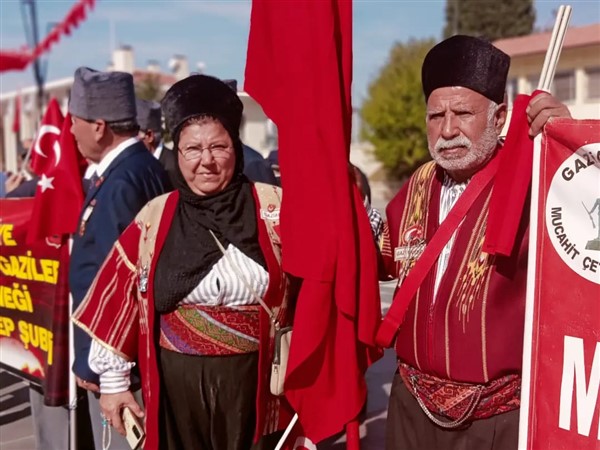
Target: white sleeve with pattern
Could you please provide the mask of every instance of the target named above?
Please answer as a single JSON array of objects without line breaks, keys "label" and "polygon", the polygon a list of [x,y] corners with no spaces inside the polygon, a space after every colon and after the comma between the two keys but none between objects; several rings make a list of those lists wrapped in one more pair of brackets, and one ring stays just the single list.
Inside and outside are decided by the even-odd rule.
[{"label": "white sleeve with pattern", "polygon": [[130,369],[135,366],[135,363],[129,362],[100,344],[93,338],[88,360],[88,363],[91,369],[100,376],[100,392],[103,394],[113,394],[128,391],[130,384]]},{"label": "white sleeve with pattern", "polygon": [[383,218],[380,212],[376,209],[371,206],[367,199],[365,199],[365,206],[370,223],[371,227],[372,233],[376,242],[380,242],[379,241],[382,235],[383,229]]}]

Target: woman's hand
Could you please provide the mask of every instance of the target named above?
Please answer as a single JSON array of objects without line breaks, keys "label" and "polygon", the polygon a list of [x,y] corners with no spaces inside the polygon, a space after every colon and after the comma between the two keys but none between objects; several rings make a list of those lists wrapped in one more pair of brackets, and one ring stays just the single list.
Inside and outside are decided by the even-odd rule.
[{"label": "woman's hand", "polygon": [[108,421],[121,435],[125,436],[126,432],[123,424],[121,412],[123,408],[127,407],[137,416],[141,418],[144,417],[144,413],[142,409],[138,404],[129,390],[121,393],[109,394],[101,394],[99,402],[100,404],[101,412]]}]

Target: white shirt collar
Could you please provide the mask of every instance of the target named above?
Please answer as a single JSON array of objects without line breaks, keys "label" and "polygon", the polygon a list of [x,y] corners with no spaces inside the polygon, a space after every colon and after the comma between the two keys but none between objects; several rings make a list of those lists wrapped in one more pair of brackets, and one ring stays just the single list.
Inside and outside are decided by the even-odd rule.
[{"label": "white shirt collar", "polygon": [[114,160],[127,148],[132,145],[133,145],[139,141],[135,136],[124,141],[117,146],[108,153],[103,158],[97,165],[96,170],[96,174],[101,177],[103,174]]},{"label": "white shirt collar", "polygon": [[163,142],[161,141],[154,152],[153,156],[157,159],[159,159],[163,150]]}]

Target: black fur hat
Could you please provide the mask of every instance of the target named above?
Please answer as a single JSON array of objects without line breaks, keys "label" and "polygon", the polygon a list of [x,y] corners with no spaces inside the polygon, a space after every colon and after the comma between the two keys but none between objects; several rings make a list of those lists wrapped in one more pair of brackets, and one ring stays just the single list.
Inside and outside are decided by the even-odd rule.
[{"label": "black fur hat", "polygon": [[161,107],[167,128],[174,140],[178,138],[180,127],[184,122],[192,117],[206,114],[217,118],[234,138],[239,137],[239,129],[242,119],[243,105],[237,95],[227,84],[216,78],[204,75],[191,75],[173,85],[166,93],[161,102]]},{"label": "black fur hat", "polygon": [[426,100],[436,88],[455,86],[465,87],[479,93],[498,104],[503,103],[508,72],[510,64],[510,57],[487,41],[474,37],[462,35],[456,35],[445,40],[433,47],[426,56],[422,68],[422,85]]}]

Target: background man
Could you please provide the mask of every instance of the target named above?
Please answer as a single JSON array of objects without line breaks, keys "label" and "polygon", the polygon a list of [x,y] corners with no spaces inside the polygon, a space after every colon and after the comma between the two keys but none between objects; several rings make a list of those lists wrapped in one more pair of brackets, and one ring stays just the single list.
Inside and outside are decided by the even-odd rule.
[{"label": "background man", "polygon": [[[167,175],[160,164],[137,138],[139,127],[136,121],[136,109],[133,80],[130,74],[119,72],[99,72],[82,66],[75,73],[69,105],[72,121],[71,130],[77,141],[79,151],[89,162],[97,164],[83,206],[78,229],[74,236],[69,275],[69,282],[75,309],[81,303],[96,274],[115,241],[143,206],[151,199],[168,191],[170,187]],[[89,409],[96,449],[102,449],[102,423],[98,401],[95,394],[99,392],[99,377],[87,363],[91,341],[85,333],[77,329],[75,333],[75,361],[73,367],[79,386],[88,390]],[[113,433],[111,448],[129,448],[124,438]],[[107,311],[108,315],[119,311]]]},{"label": "background man", "polygon": [[164,146],[162,127],[162,113],[158,102],[136,99],[137,121],[140,127],[138,136],[147,148],[159,161],[165,170],[170,174],[177,163],[176,156],[171,149]]},{"label": "background man", "polygon": [[[388,449],[508,449],[517,447],[526,278],[528,217],[523,217],[512,257],[491,256],[482,250],[493,183],[489,182],[475,197],[474,203],[441,252],[421,284],[397,332],[395,346],[400,366],[394,378],[389,405],[386,444]],[[422,69],[422,83],[427,105],[426,123],[429,148],[433,161],[420,167],[387,207],[388,228],[384,234],[383,254],[388,275],[401,278],[411,268],[472,179],[481,172],[493,168],[496,156],[502,151],[497,138],[505,123],[507,112],[504,96],[510,57],[487,42],[469,36],[454,36],[435,46],[425,58]],[[532,135],[538,134],[549,117],[569,115],[568,109],[548,94],[541,94],[531,102],[528,109]]]}]

